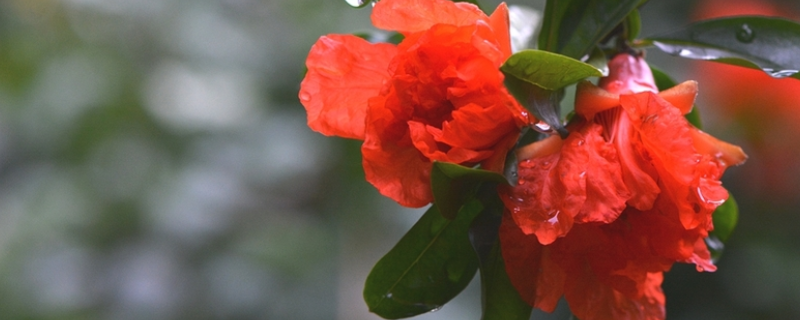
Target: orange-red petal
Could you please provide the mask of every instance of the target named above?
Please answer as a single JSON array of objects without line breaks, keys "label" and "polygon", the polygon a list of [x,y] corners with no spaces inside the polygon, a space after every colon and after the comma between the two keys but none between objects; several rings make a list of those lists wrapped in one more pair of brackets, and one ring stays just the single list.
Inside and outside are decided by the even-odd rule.
[{"label": "orange-red petal", "polygon": [[690,112],[694,104],[698,91],[698,82],[689,80],[691,81],[686,81],[659,93],[659,96],[680,110],[682,114],[686,114]]},{"label": "orange-red petal", "polygon": [[499,48],[505,57],[509,57],[511,54],[510,27],[508,7],[505,3],[501,3],[489,17],[490,24],[497,40]]},{"label": "orange-red petal", "polygon": [[694,128],[691,131],[694,145],[698,153],[708,155],[717,160],[723,167],[734,166],[744,163],[747,158],[747,156],[741,148],[741,147],[722,141],[698,129]]},{"label": "orange-red petal", "polygon": [[[631,198],[631,193],[624,184],[615,148],[603,139],[601,126],[594,124],[585,130],[586,134],[576,137],[580,139],[576,145],[586,151],[587,157],[582,174],[585,175],[586,200],[575,218],[578,223],[594,222],[611,223],[622,213],[626,206],[626,201]],[[566,148],[563,152],[569,152]]]},{"label": "orange-red petal", "polygon": [[529,304],[547,312],[552,312],[562,295],[565,281],[567,276],[561,268],[557,266],[550,256],[551,248],[540,244],[535,236],[524,234],[507,212],[503,217],[499,232],[503,257],[506,269],[512,284],[515,286],[521,298]]},{"label": "orange-red petal", "polygon": [[360,38],[350,35],[328,35],[320,38],[312,47],[306,62],[308,71],[301,85],[299,96],[301,102],[307,111],[309,128],[325,135],[333,135],[347,138],[364,139],[365,121],[368,99],[379,94],[385,80],[389,78],[388,66],[390,61],[396,54],[395,46],[388,44],[372,44]]},{"label": "orange-red petal", "polygon": [[404,33],[418,32],[427,30],[437,24],[447,24],[457,26],[465,26],[475,24],[477,20],[488,20],[487,16],[476,6],[472,4],[461,2],[456,3],[448,0],[381,0],[374,6],[371,18],[374,26],[381,29],[398,31]]},{"label": "orange-red petal", "polygon": [[591,120],[596,114],[614,107],[619,106],[619,94],[613,94],[595,85],[588,81],[581,81],[577,87],[575,101],[575,112],[586,119]]},{"label": "orange-red petal", "polygon": [[430,185],[430,174],[432,163],[421,158],[417,149],[398,146],[388,141],[379,141],[375,135],[368,135],[362,146],[363,164],[367,181],[374,185],[380,193],[396,201],[403,206],[412,207],[422,207],[433,201]]}]

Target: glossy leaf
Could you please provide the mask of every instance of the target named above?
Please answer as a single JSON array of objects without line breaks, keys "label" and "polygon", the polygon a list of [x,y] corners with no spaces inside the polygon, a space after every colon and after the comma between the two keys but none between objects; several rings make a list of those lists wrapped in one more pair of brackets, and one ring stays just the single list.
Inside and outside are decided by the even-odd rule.
[{"label": "glossy leaf", "polygon": [[506,87],[518,101],[535,115],[543,123],[533,126],[539,131],[551,134],[556,132],[565,137],[567,133],[560,119],[560,102],[563,96],[563,88],[589,76],[601,76],[602,72],[593,66],[566,56],[540,50],[524,50],[514,54],[500,67],[505,75],[505,83]]},{"label": "glossy leaf", "polygon": [[701,21],[667,34],[647,38],[643,44],[653,44],[661,50],[670,54],[691,59],[708,60],[763,70],[775,78],[789,77],[800,78],[800,24],[786,19],[757,16],[740,16]]},{"label": "glossy leaf", "polygon": [[482,189],[478,197],[483,202],[484,210],[475,219],[470,228],[470,239],[479,258],[480,268],[482,299],[482,320],[529,320],[532,309],[519,295],[507,275],[502,257],[498,233],[504,208],[502,201],[498,197],[495,186]]},{"label": "glossy leaf", "polygon": [[[651,65],[650,65],[656,84],[657,88],[661,91],[674,87],[677,83],[668,75],[659,69]],[[702,123],[698,109],[699,108],[693,107],[689,113],[685,115],[685,118],[693,125],[698,129],[702,129]]]},{"label": "glossy leaf", "polygon": [[508,76],[512,76],[540,87],[549,90],[558,90],[585,78],[594,76],[598,77],[602,75],[601,71],[595,67],[591,65],[569,57],[562,55],[540,50],[524,50],[514,54],[501,66],[501,70]]},{"label": "glossy leaf", "polygon": [[473,218],[479,214],[483,208],[479,201],[475,200],[465,205],[454,220],[447,220],[440,214],[436,206],[432,206],[386,255],[378,261],[367,278],[364,291],[364,298],[371,312],[388,319],[409,317],[436,310],[461,292],[470,282],[478,267],[478,260],[469,241],[468,230]]},{"label": "glossy leaf", "polygon": [[492,249],[489,263],[481,267],[482,303],[483,301],[483,320],[525,320],[529,319],[533,308],[522,299],[516,289],[512,284],[505,269],[505,265],[502,256],[499,240]]},{"label": "glossy leaf", "polygon": [[625,33],[625,37],[629,40],[633,40],[638,37],[641,30],[641,18],[638,10],[634,9],[626,18],[624,21]]},{"label": "glossy leaf", "polygon": [[726,242],[732,233],[736,226],[738,221],[738,205],[732,195],[730,195],[728,200],[718,207],[712,215],[713,219],[714,229],[712,233],[714,235],[722,241]]},{"label": "glossy leaf", "polygon": [[563,90],[548,90],[513,76],[507,75],[504,81],[506,87],[519,103],[526,107],[540,121],[532,126],[537,131],[548,134],[559,134],[564,138],[568,133],[561,121],[560,114],[560,102],[563,97]]},{"label": "glossy leaf", "polygon": [[545,15],[538,43],[540,49],[560,53],[575,58],[581,58],[586,55],[639,5],[642,0],[548,0],[545,9]]},{"label": "glossy leaf", "polygon": [[442,215],[448,219],[455,219],[458,212],[464,203],[474,195],[480,185],[485,182],[503,183],[507,183],[506,178],[497,173],[490,171],[470,168],[451,163],[441,162],[434,162],[431,174],[431,182],[435,204],[439,209]]}]

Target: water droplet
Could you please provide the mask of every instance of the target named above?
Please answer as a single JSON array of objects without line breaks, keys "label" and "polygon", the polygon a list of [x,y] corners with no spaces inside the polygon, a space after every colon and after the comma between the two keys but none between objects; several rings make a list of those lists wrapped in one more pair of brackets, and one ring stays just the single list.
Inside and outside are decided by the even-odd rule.
[{"label": "water droplet", "polygon": [[394,296],[393,295],[391,292],[389,294],[388,292],[385,296],[385,298],[390,299]]},{"label": "water droplet", "polygon": [[548,216],[552,216],[546,222],[552,225],[556,225],[559,223],[558,216],[560,213],[560,211],[559,210],[555,210],[548,213]]},{"label": "water droplet", "polygon": [[792,76],[800,72],[800,70],[778,70],[770,68],[764,68],[762,69],[766,72],[771,76],[775,78],[783,78]]},{"label": "water droplet", "polygon": [[708,248],[715,251],[722,251],[724,248],[724,243],[715,236],[710,236],[705,239],[706,245],[707,243]]},{"label": "water droplet", "polygon": [[349,5],[355,8],[361,8],[373,2],[370,0],[345,0]]},{"label": "water droplet", "polygon": [[736,31],[736,39],[743,43],[750,43],[754,40],[755,36],[754,32],[749,25],[745,24],[741,24],[743,25]]},{"label": "water droplet", "polygon": [[720,257],[724,249],[724,244],[719,238],[714,235],[710,235],[704,240],[711,254],[712,262],[716,263]]},{"label": "water droplet", "polygon": [[531,126],[535,131],[546,134],[551,135],[557,134],[557,131],[552,128],[549,124],[543,121],[538,121],[538,122]]},{"label": "water droplet", "polygon": [[301,92],[299,96],[299,97],[302,102],[307,102],[311,100],[311,95],[309,93],[305,92]]},{"label": "water droplet", "polygon": [[582,139],[578,141],[577,144],[579,146],[583,146],[585,143],[586,142]]},{"label": "water droplet", "polygon": [[428,312],[428,313],[432,313],[438,311],[443,307],[441,306],[437,306],[433,308],[429,311]]},{"label": "water droplet", "polygon": [[584,178],[586,175],[586,171],[583,171],[579,173],[579,177]]},{"label": "water droplet", "polygon": [[703,194],[702,188],[698,187],[696,189],[697,194],[701,201],[705,203],[710,204],[717,206],[722,205],[725,201],[725,199],[714,199],[710,198]]},{"label": "water droplet", "polygon": [[680,45],[669,44],[656,41],[653,43],[660,49],[668,54],[675,55],[687,58],[703,60],[711,60],[726,56],[731,58],[732,54],[721,51],[717,49],[709,48],[687,47]]}]

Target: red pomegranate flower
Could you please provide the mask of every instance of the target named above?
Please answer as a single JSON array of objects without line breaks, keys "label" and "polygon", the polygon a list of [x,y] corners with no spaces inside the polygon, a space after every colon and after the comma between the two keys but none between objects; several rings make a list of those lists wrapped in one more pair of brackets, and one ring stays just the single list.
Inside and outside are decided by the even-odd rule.
[{"label": "red pomegranate flower", "polygon": [[474,5],[443,0],[382,0],[373,7],[372,18],[375,27],[401,32],[405,39],[397,46],[383,43],[373,44],[352,35],[330,35],[320,38],[313,46],[307,60],[308,73],[302,83],[299,98],[307,110],[309,127],[324,134],[364,140],[362,147],[363,163],[367,179],[383,194],[405,206],[420,207],[432,202],[429,178],[433,160],[472,166],[480,164],[486,170],[501,171],[506,153],[516,142],[521,127],[528,124],[527,114],[505,90],[499,66],[511,55],[507,7],[502,3],[491,16],[487,16]]},{"label": "red pomegranate flower", "polygon": [[743,163],[746,157],[740,148],[715,139],[690,125],[682,115],[690,111],[697,92],[697,82],[686,82],[658,94],[648,65],[639,57],[621,53],[609,63],[610,75],[600,80],[600,88],[588,82],[580,83],[576,97],[576,118],[567,126],[571,133],[566,139],[553,136],[521,149],[518,186],[501,188],[501,196],[507,208],[500,233],[504,257],[510,278],[525,300],[543,310],[552,311],[559,297],[564,295],[579,319],[664,319],[664,300],[660,286],[663,274],[675,262],[696,263],[698,270],[715,271],[704,239],[713,228],[711,213],[729,197],[719,180],[726,167]]}]

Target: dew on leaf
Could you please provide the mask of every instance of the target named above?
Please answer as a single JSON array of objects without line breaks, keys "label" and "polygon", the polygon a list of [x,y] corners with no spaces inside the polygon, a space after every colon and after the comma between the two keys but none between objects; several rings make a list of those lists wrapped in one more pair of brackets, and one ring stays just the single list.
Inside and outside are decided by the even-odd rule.
[{"label": "dew on leaf", "polygon": [[755,38],[755,33],[752,29],[748,24],[742,24],[738,30],[736,32],[736,39],[741,42],[744,43],[752,43]]},{"label": "dew on leaf", "polygon": [[766,72],[771,76],[775,78],[783,78],[792,76],[800,72],[800,70],[778,70],[770,68],[764,68],[762,69]]}]

